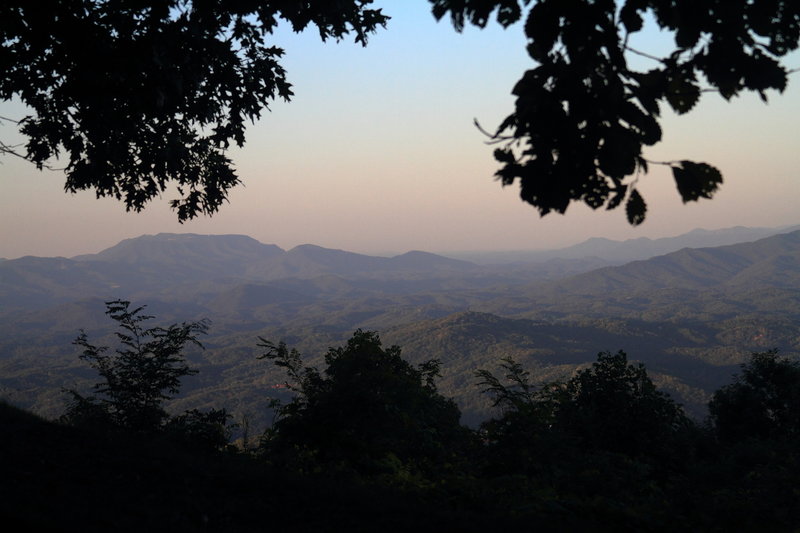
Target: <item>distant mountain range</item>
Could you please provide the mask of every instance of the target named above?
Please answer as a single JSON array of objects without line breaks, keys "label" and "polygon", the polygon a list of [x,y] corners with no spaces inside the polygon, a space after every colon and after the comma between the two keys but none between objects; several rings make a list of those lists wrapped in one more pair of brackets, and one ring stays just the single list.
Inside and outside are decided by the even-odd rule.
[{"label": "distant mountain range", "polygon": [[[473,370],[493,367],[499,358],[510,355],[525,363],[536,380],[556,379],[593,360],[598,351],[626,349],[633,359],[644,362],[662,385],[700,417],[709,392],[725,381],[749,352],[777,348],[787,355],[800,354],[800,229],[746,242],[710,248],[685,248],[663,255],[614,266],[602,258],[575,255],[531,263],[479,264],[423,252],[411,252],[393,257],[376,257],[304,244],[288,251],[239,235],[216,236],[163,234],[129,239],[99,253],[68,258],[27,257],[0,262],[0,397],[52,416],[64,407],[61,389],[92,384],[91,377],[71,344],[79,329],[108,343],[111,323],[104,315],[104,301],[120,298],[147,305],[160,324],[209,318],[213,326],[204,351],[190,354],[201,375],[186,381],[185,396],[176,402],[176,409],[226,405],[263,424],[267,418],[265,383],[282,383],[281,373],[255,358],[257,336],[286,341],[308,355],[312,364],[330,346],[341,345],[356,328],[379,330],[385,343],[398,343],[414,363],[435,357],[443,361],[443,390],[457,399],[471,422],[479,421],[488,407],[474,387]],[[749,238],[761,229],[736,228],[715,234],[720,238]],[[693,232],[684,238],[710,238],[707,232]],[[630,251],[637,244],[618,243]],[[585,243],[585,252],[598,251]]]},{"label": "distant mountain range", "polygon": [[[528,256],[528,263],[517,260],[504,264],[482,265],[425,252],[413,251],[390,258],[371,256],[310,245],[302,245],[286,251],[275,245],[262,243],[243,235],[158,234],[129,239],[98,253],[66,258],[25,257],[0,262],[0,312],[40,308],[92,296],[106,298],[113,293],[146,298],[167,291],[173,291],[192,283],[216,284],[225,287],[243,283],[267,283],[279,280],[329,278],[323,285],[330,286],[333,276],[367,289],[396,293],[412,293],[424,289],[465,289],[507,284],[516,285],[528,282],[549,281],[593,270],[606,265],[624,263],[633,258],[650,257],[660,250],[675,249],[697,242],[741,242],[763,234],[775,235],[779,229],[739,227],[716,231],[698,230],[674,238],[651,240],[642,238],[623,242],[596,239],[568,248]],[[614,281],[615,271],[600,271],[570,283],[591,285],[597,292],[615,286],[654,278],[648,263],[643,274],[636,274],[637,266],[632,265]],[[673,279],[666,271],[677,267],[668,263],[682,260],[671,258],[664,260],[660,275],[665,286],[674,286]],[[728,258],[717,258],[723,270],[736,267]],[[683,263],[695,261],[701,264],[705,261],[699,258],[683,258]],[[723,272],[707,272],[711,279]],[[771,267],[777,272],[783,270],[780,264]],[[770,269],[762,262],[758,268]]]},{"label": "distant mountain range", "polygon": [[290,277],[304,278],[330,274],[350,276],[369,273],[410,272],[425,272],[445,270],[463,270],[473,267],[470,263],[423,252],[413,251],[391,258],[377,257],[305,244],[286,251],[275,245],[266,245],[244,235],[216,235],[170,234],[163,233],[125,240],[114,246],[95,254],[77,256],[72,260],[95,263],[99,262],[137,264],[178,276],[203,279],[211,277],[240,277],[250,279],[269,280]]},{"label": "distant mountain range", "polygon": [[449,255],[480,264],[496,264],[518,262],[538,262],[556,259],[572,259],[595,258],[604,260],[614,264],[620,264],[666,254],[685,248],[701,248],[721,246],[752,241],[778,234],[800,230],[800,225],[775,228],[754,228],[740,226],[715,230],[697,229],[679,236],[653,239],[644,237],[620,241],[603,238],[592,238],[578,244],[561,249],[536,251],[482,252],[466,252]]},{"label": "distant mountain range", "polygon": [[599,294],[622,290],[652,291],[666,288],[705,289],[722,285],[757,286],[800,288],[800,229],[789,233],[776,235],[753,242],[708,248],[684,248],[678,251],[646,260],[634,261],[622,266],[602,268],[552,284],[553,290]]},{"label": "distant mountain range", "polygon": [[110,294],[147,295],[197,282],[238,283],[267,282],[283,279],[305,279],[334,276],[346,279],[365,278],[388,279],[410,277],[442,278],[452,274],[474,272],[479,269],[471,263],[424,252],[414,251],[390,258],[376,257],[304,244],[288,251],[273,245],[265,245],[247,236],[229,235],[164,234],[128,239],[96,254],[81,255],[71,258],[42,258],[29,256],[0,263],[0,308],[6,311],[39,308],[56,303],[93,296],[107,298]]}]

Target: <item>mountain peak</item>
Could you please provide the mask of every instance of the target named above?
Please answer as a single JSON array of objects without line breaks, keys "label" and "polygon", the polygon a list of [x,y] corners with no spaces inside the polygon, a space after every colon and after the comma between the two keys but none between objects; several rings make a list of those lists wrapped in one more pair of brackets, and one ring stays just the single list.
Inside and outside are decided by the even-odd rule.
[{"label": "mountain peak", "polygon": [[470,262],[446,257],[423,251],[414,250],[390,258],[389,262],[395,267],[407,269],[455,269],[462,270],[474,268],[474,264]]},{"label": "mountain peak", "polygon": [[254,255],[262,258],[283,253],[282,249],[274,245],[266,245],[246,235],[214,235],[161,233],[153,235],[147,235],[126,239],[96,254],[79,255],[71,259],[79,261],[94,261],[127,262],[136,259],[158,262],[168,257],[175,258],[188,255],[196,256],[229,255]]}]

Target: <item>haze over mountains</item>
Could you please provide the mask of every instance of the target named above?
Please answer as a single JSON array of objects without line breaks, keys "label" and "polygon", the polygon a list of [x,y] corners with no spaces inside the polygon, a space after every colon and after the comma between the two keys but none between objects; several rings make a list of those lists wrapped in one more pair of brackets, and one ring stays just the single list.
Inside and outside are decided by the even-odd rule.
[{"label": "haze over mountains", "polygon": [[665,254],[685,248],[694,248],[713,247],[752,241],[780,233],[787,233],[800,229],[800,225],[777,228],[753,228],[740,226],[715,230],[697,229],[678,236],[653,239],[644,237],[622,241],[617,241],[605,238],[592,238],[576,245],[560,249],[533,251],[482,252],[462,252],[451,256],[479,263],[496,264],[500,263],[542,261],[553,259],[573,259],[594,257],[618,264]]},{"label": "haze over mountains", "polygon": [[413,280],[421,286],[426,278],[430,289],[436,279],[443,288],[452,288],[456,278],[468,279],[469,283],[458,288],[479,287],[498,283],[553,279],[583,272],[607,265],[642,259],[700,243],[717,246],[777,233],[780,229],[738,227],[714,231],[698,230],[676,237],[652,240],[644,238],[620,242],[603,239],[593,239],[569,248],[546,252],[531,252],[524,262],[517,253],[511,263],[497,263],[509,254],[482,255],[483,265],[418,251],[413,251],[390,258],[370,256],[309,245],[302,245],[286,251],[272,244],[264,244],[244,235],[157,234],[128,239],[96,254],[79,255],[70,259],[27,257],[4,261],[0,273],[0,309],[8,310],[37,308],[88,296],[108,297],[110,291],[139,295],[200,281],[226,285],[236,281],[263,282],[294,278],[307,279],[334,276],[351,280],[393,280],[395,284],[385,284],[383,290],[391,292],[425,288],[397,282]]},{"label": "haze over mountains", "polygon": [[[110,322],[103,314],[105,301],[119,298],[146,305],[158,324],[209,318],[213,325],[204,351],[190,354],[201,375],[186,380],[184,397],[176,406],[223,405],[265,424],[268,395],[282,393],[269,387],[284,380],[278,371],[255,359],[257,336],[286,341],[315,361],[327,347],[342,344],[356,328],[377,329],[386,344],[398,343],[413,362],[439,357],[443,363],[442,390],[456,398],[471,423],[486,415],[487,405],[474,386],[474,369],[493,368],[499,358],[511,355],[530,368],[538,380],[556,379],[593,360],[599,351],[625,349],[632,359],[643,361],[658,382],[700,416],[709,391],[726,382],[748,353],[777,347],[785,354],[800,354],[800,230],[735,228],[716,232],[700,231],[666,240],[613,243],[590,241],[538,261],[482,264],[414,251],[393,257],[376,257],[306,245],[287,250],[240,235],[215,236],[164,234],[129,239],[99,253],[68,258],[22,258],[0,262],[0,397],[54,417],[63,407],[61,388],[91,385],[92,379],[70,343],[81,327],[100,342],[109,342]],[[710,248],[690,248],[613,267],[620,257],[647,256],[662,248],[715,239],[729,245]],[[771,236],[750,242],[730,242],[772,232]]]}]

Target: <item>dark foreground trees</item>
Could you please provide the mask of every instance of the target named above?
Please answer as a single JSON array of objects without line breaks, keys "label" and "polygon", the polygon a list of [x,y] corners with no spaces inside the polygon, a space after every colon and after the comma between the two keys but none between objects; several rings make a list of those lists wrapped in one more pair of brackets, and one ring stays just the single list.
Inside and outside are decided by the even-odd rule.
[{"label": "dark foreground trees", "polygon": [[[710,423],[699,427],[665,394],[657,390],[642,364],[631,364],[624,352],[601,352],[593,364],[563,381],[533,384],[527,371],[512,359],[501,360],[502,376],[479,369],[479,384],[500,412],[475,430],[461,426],[458,406],[436,390],[440,367],[435,359],[415,367],[402,358],[399,346],[384,348],[377,333],[357,330],[344,346],[327,350],[322,371],[305,364],[296,350],[261,339],[261,356],[287,372],[287,386],[295,395],[287,403],[276,403],[276,420],[263,436],[257,453],[228,447],[231,427],[225,409],[169,416],[163,404],[178,392],[181,379],[196,372],[187,365],[183,350],[208,330],[206,322],[190,322],[165,328],[145,326],[152,317],[120,300],[107,303],[107,313],[118,325],[116,350],[91,344],[83,331],[75,343],[84,349],[82,356],[102,377],[90,396],[69,390],[72,402],[58,429],[51,432],[54,450],[42,449],[42,427],[11,412],[12,424],[39,428],[3,441],[19,460],[27,437],[36,441],[34,463],[9,468],[0,461],[0,470],[29,491],[33,485],[24,476],[58,465],[57,484],[81,478],[80,487],[111,487],[125,496],[135,487],[155,485],[153,472],[201,483],[180,504],[183,514],[189,501],[213,501],[213,523],[251,530],[263,502],[275,499],[274,489],[294,491],[274,513],[304,517],[309,506],[328,514],[307,522],[316,531],[320,522],[364,529],[382,523],[381,529],[484,531],[488,524],[549,530],[742,530],[795,531],[800,525],[797,495],[800,472],[800,363],[771,351],[753,354],[734,381],[716,392],[710,405]],[[166,499],[147,521],[177,516]],[[205,461],[214,463],[213,476],[190,473]],[[325,502],[308,504],[301,495],[311,488]],[[188,531],[206,527],[203,519],[192,519]],[[90,491],[69,501],[97,499]],[[438,516],[436,524],[418,517]],[[91,441],[86,450],[75,442]],[[327,501],[324,490],[337,494]]]},{"label": "dark foreground trees", "polygon": [[289,385],[297,393],[290,403],[279,407],[277,421],[264,437],[263,452],[279,462],[287,462],[304,471],[337,473],[343,475],[354,473],[368,477],[379,476],[400,479],[445,474],[457,462],[469,440],[469,432],[459,424],[460,413],[455,403],[439,394],[435,383],[439,370],[439,361],[429,361],[416,368],[403,359],[397,346],[384,349],[376,333],[357,330],[344,347],[330,348],[324,359],[326,366],[322,372],[303,365],[299,353],[282,343],[275,345],[262,339],[263,357],[286,369],[291,381]]},{"label": "dark foreground trees", "polygon": [[625,353],[621,351],[615,354],[601,352],[591,367],[580,371],[566,382],[553,382],[536,387],[529,382],[527,373],[514,361],[504,360],[500,366],[507,372],[508,386],[485,369],[476,372],[486,392],[493,396],[495,405],[502,408],[502,415],[485,423],[483,429],[489,442],[501,448],[507,445],[527,446],[536,441],[553,443],[557,441],[585,452],[598,451],[625,455],[635,459],[661,460],[675,444],[677,437],[690,426],[690,422],[679,405],[654,386],[643,365],[630,364]]},{"label": "dark foreground trees", "polygon": [[[654,386],[643,366],[630,364],[622,351],[615,354],[601,352],[596,362],[566,381],[534,385],[520,365],[512,360],[504,360],[501,365],[506,379],[498,378],[485,369],[477,372],[481,384],[501,410],[500,415],[483,423],[480,430],[485,442],[482,452],[480,476],[490,485],[504,488],[508,512],[540,515],[553,527],[560,522],[568,529],[582,526],[590,515],[615,526],[646,530],[661,512],[668,480],[681,475],[692,458],[691,445],[693,426],[680,407]],[[677,516],[664,524],[678,525],[681,518]]]},{"label": "dark foreground trees", "polygon": [[[716,391],[709,405],[710,419],[717,444],[713,452],[715,456],[707,462],[702,477],[698,476],[697,482],[709,488],[710,498],[726,521],[733,527],[745,530],[765,529],[795,531],[800,527],[800,506],[798,502],[800,471],[800,361],[779,356],[777,349],[765,352],[752,354],[732,383]],[[765,526],[765,520],[772,525]]]},{"label": "dark foreground trees", "polygon": [[189,345],[203,346],[197,338],[208,331],[208,321],[186,322],[165,327],[146,327],[145,323],[155,317],[143,314],[144,306],[131,309],[129,301],[115,300],[106,303],[108,316],[117,323],[119,330],[114,333],[119,345],[111,354],[108,346],[95,346],[89,342],[87,334],[82,331],[73,344],[84,348],[80,357],[96,370],[102,379],[93,387],[94,393],[85,396],[75,390],[67,390],[71,400],[61,421],[74,425],[123,429],[128,431],[150,433],[165,431],[212,448],[218,449],[228,444],[229,432],[227,425],[229,417],[224,409],[207,412],[192,410],[171,418],[164,407],[164,401],[171,399],[179,392],[182,378],[198,372],[188,366],[183,351]]},{"label": "dark foreground trees", "polygon": [[[41,490],[41,479],[66,486],[79,480],[67,498],[51,498],[46,501],[97,501],[101,491],[111,491],[114,510],[102,509],[102,522],[141,523],[141,509],[120,503],[138,500],[130,492],[159,494],[157,507],[148,506],[147,523],[182,523],[176,530],[252,530],[263,525],[265,508],[270,510],[270,524],[288,524],[297,530],[482,531],[489,529],[664,531],[796,531],[800,523],[800,506],[796,506],[800,461],[794,403],[798,386],[798,363],[769,352],[753,355],[734,382],[716,392],[711,409],[713,424],[702,427],[687,419],[680,407],[655,388],[642,365],[630,363],[624,353],[601,352],[596,362],[564,381],[533,385],[525,368],[511,359],[501,360],[502,376],[478,370],[480,384],[501,411],[475,431],[460,426],[458,408],[435,390],[439,364],[433,360],[416,367],[401,359],[399,347],[383,348],[377,333],[357,331],[343,347],[328,349],[324,371],[305,365],[298,351],[262,340],[263,357],[285,370],[294,399],[278,406],[276,424],[265,433],[258,453],[199,454],[183,445],[208,438],[209,425],[195,427],[191,413],[169,419],[158,431],[123,432],[111,423],[83,435],[84,424],[69,428],[60,425],[46,437],[41,428],[19,429],[32,423],[11,412],[14,438],[0,442],[16,459],[10,469],[0,461],[5,476],[26,494]],[[0,500],[0,517],[39,507],[66,517],[73,503],[37,506],[29,502],[41,500],[8,492]],[[127,311],[127,302],[111,302],[109,310],[127,326],[119,337],[128,348],[147,331],[138,325],[141,309]],[[109,420],[118,411],[100,397],[82,400]],[[178,498],[165,492],[162,474],[171,482],[184,481],[187,493]],[[170,427],[184,437],[181,443],[161,437]],[[23,511],[5,512],[2,501],[13,501]],[[82,341],[92,355],[103,351]],[[36,450],[31,460],[23,455],[29,446]],[[162,372],[186,374],[179,366]],[[80,523],[97,523],[84,513]],[[774,425],[764,432],[764,416]],[[733,418],[737,434],[726,429]],[[0,403],[0,424],[7,412]]]},{"label": "dark foreground trees", "polygon": [[[383,349],[376,334],[358,331],[344,347],[332,349],[326,354],[324,372],[304,365],[299,353],[281,344],[262,342],[264,356],[286,370],[296,398],[278,409],[278,420],[264,438],[260,452],[269,463],[305,477],[397,487],[422,492],[427,499],[457,510],[501,517],[542,530],[584,529],[661,531],[750,529],[793,530],[800,517],[791,501],[795,497],[798,460],[795,441],[765,439],[746,445],[728,443],[713,425],[705,429],[687,418],[681,407],[654,386],[642,364],[630,364],[625,353],[600,352],[596,362],[564,382],[532,384],[526,369],[511,359],[501,361],[502,376],[479,370],[480,384],[501,412],[474,432],[458,425],[458,410],[432,388],[438,365],[432,363],[416,368],[401,360],[398,347]],[[755,354],[746,368],[761,367],[768,354]],[[780,380],[775,387],[791,395],[790,381]]]},{"label": "dark foreground trees", "polygon": [[769,352],[753,354],[733,383],[718,390],[710,404],[711,424],[703,427],[687,419],[680,407],[654,387],[643,366],[628,363],[624,353],[600,353],[596,362],[567,381],[534,386],[522,366],[508,359],[502,362],[505,380],[483,370],[478,373],[482,385],[501,409],[501,415],[481,425],[484,442],[481,477],[504,497],[508,513],[528,513],[554,525],[586,526],[640,530],[700,530],[795,531],[800,524],[800,506],[796,505],[800,465],[797,394],[800,389],[800,363]]},{"label": "dark foreground trees", "polygon": [[753,354],[750,360],[742,366],[741,373],[735,377],[734,382],[716,391],[709,405],[711,420],[720,439],[726,442],[735,442],[753,438],[760,439],[800,439],[800,362],[779,356],[776,349],[766,352]]},{"label": "dark foreground trees", "polygon": [[666,394],[658,390],[647,374],[644,364],[630,364],[624,351],[616,353],[601,352],[590,368],[580,371],[562,386],[550,386],[545,395],[555,407],[554,430],[566,434],[576,447],[588,450],[601,450],[614,453],[620,453],[637,459],[644,458],[654,461],[663,461],[674,452],[683,450],[675,450],[679,437],[689,426],[689,421],[681,407]]}]

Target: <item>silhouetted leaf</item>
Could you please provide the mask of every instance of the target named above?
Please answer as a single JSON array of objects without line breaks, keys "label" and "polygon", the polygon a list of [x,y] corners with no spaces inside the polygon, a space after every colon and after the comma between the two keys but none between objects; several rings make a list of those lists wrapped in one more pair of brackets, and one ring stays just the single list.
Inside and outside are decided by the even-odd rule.
[{"label": "silhouetted leaf", "polygon": [[683,114],[689,112],[699,100],[700,96],[700,90],[698,86],[690,81],[682,78],[672,79],[668,86],[666,96],[669,103],[674,110],[679,114]]},{"label": "silhouetted leaf", "polygon": [[507,163],[511,164],[516,163],[516,159],[513,153],[510,149],[503,149],[499,148],[494,150],[494,156],[497,161],[503,163]]},{"label": "silhouetted leaf", "polygon": [[629,223],[634,226],[641,224],[645,218],[647,209],[646,204],[638,191],[634,189],[631,193],[626,204],[626,215]]},{"label": "silhouetted leaf", "polygon": [[620,19],[626,29],[630,33],[637,32],[643,28],[643,20],[637,9],[640,2],[635,2],[627,1],[620,11]]},{"label": "silhouetted leaf", "polygon": [[696,21],[691,20],[687,20],[681,26],[675,34],[675,42],[679,48],[688,49],[694,47],[699,40],[701,34],[701,30]]},{"label": "silhouetted leaf", "polygon": [[762,54],[757,54],[748,61],[747,68],[744,75],[744,83],[746,88],[752,90],[757,91],[762,95],[762,100],[766,101],[763,91],[767,89],[775,89],[782,93],[785,90],[787,82],[787,75],[785,70],[778,62],[771,58]]},{"label": "silhouetted leaf", "polygon": [[722,176],[718,169],[705,163],[697,163],[689,161],[681,161],[679,166],[672,166],[673,175],[677,185],[678,190],[684,203],[691,201],[696,201],[701,197],[710,199],[719,186],[722,182]]}]

